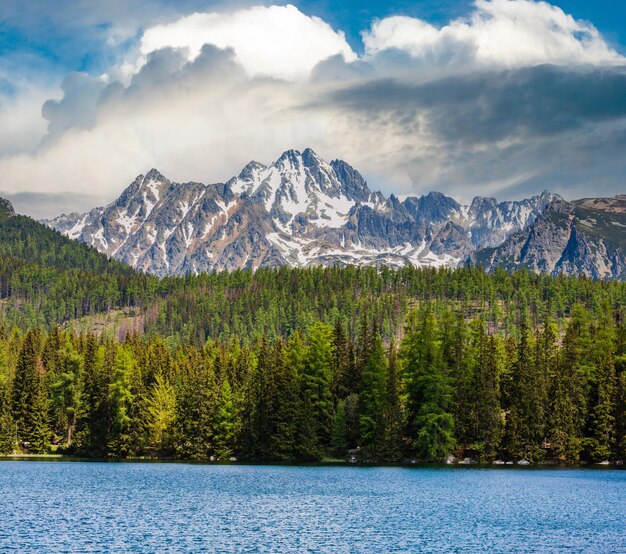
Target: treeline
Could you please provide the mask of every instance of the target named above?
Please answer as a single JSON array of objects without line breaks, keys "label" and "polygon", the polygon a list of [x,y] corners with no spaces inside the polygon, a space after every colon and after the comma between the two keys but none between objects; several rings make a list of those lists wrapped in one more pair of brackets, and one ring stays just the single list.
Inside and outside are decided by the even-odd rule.
[{"label": "treeline", "polygon": [[[387,330],[364,308],[357,323],[348,325],[340,309],[332,325],[322,321],[296,322],[268,338],[255,333],[252,338],[231,332],[227,336],[200,340],[196,333],[174,340],[152,333],[127,337],[120,342],[109,336],[77,335],[60,329],[0,330],[0,451],[40,453],[55,451],[98,457],[156,456],[188,459],[297,461],[355,456],[360,460],[395,462],[411,459],[439,461],[452,454],[488,462],[498,459],[570,464],[626,459],[626,330],[623,305],[610,303],[607,296],[571,306],[560,320],[538,320],[529,301],[522,310],[502,305],[517,321],[495,327],[482,311],[470,317],[457,303],[431,298],[443,289],[432,285],[396,327],[385,319]],[[374,280],[366,286],[374,299],[386,293],[377,286],[404,273],[391,272],[379,282],[375,272],[349,271],[339,278],[366,274]],[[564,280],[563,288],[575,297],[588,286],[584,280]],[[452,281],[453,272],[412,272],[405,275],[442,277],[442,287]],[[265,272],[255,278],[299,276],[302,272]],[[341,271],[318,271],[303,272],[310,276],[341,275]],[[244,288],[256,279],[249,274],[221,278],[242,278]],[[264,301],[261,289],[247,300],[252,304]],[[465,294],[459,290],[457,299],[463,304]]]}]

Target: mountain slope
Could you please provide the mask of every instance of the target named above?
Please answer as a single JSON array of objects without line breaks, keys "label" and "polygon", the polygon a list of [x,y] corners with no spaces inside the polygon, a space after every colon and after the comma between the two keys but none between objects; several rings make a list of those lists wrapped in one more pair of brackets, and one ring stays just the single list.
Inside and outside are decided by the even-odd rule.
[{"label": "mountain slope", "polygon": [[626,195],[620,195],[613,198],[593,198],[567,202],[560,200],[555,201],[527,228],[512,235],[498,247],[481,250],[471,257],[472,262],[482,266],[489,271],[500,265],[511,271],[522,267],[551,274],[583,275],[596,279],[609,279],[626,280]]},{"label": "mountain slope", "polygon": [[49,326],[92,315],[110,313],[115,310],[144,306],[154,298],[157,285],[156,279],[136,272],[126,264],[111,259],[93,248],[70,239],[58,232],[28,217],[15,214],[10,203],[0,198],[0,328],[5,330],[14,325],[24,328],[40,325]]},{"label": "mountain slope", "polygon": [[467,207],[439,193],[401,200],[392,195],[388,200],[380,192],[372,192],[361,175],[345,161],[337,160],[327,163],[310,149],[286,151],[269,166],[252,161],[235,177],[221,184],[173,183],[154,169],[138,177],[113,203],[85,214],[64,215],[44,223],[140,270],[160,276],[185,274],[239,268],[254,269],[267,266],[356,265],[425,266],[456,266],[476,249],[499,244],[511,234],[524,228],[538,217],[554,197],[548,193],[518,202],[498,202],[489,198],[477,198]]},{"label": "mountain slope", "polygon": [[125,264],[110,259],[95,249],[70,239],[58,232],[36,221],[29,217],[16,214],[10,202],[0,197],[0,258],[18,260],[25,263],[58,269],[71,269],[103,274],[121,275],[128,276],[135,272]]}]

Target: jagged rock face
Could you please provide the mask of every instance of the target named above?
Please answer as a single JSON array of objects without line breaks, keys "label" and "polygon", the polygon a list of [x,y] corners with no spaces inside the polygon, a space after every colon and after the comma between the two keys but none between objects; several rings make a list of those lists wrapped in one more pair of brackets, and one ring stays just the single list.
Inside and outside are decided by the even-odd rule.
[{"label": "jagged rock face", "polygon": [[584,275],[594,279],[605,279],[626,280],[626,196],[622,195],[611,199],[585,199],[567,203],[561,199],[553,201],[536,220],[525,229],[512,235],[498,247],[481,250],[470,257],[471,262],[481,265],[489,271],[500,265],[510,270],[525,267],[535,271],[553,274]]},{"label": "jagged rock face", "polygon": [[361,174],[344,161],[325,162],[310,149],[302,151],[290,150],[269,166],[251,161],[237,176],[222,184],[173,183],[154,169],[136,179],[115,202],[87,213],[65,215],[44,222],[72,238],[88,243],[103,252],[140,270],[161,276],[240,268],[255,269],[262,266],[336,264],[442,266],[455,266],[464,261],[477,247],[500,244],[511,234],[524,229],[538,217],[554,197],[548,193],[519,202],[498,203],[493,199],[476,198],[468,207],[438,192],[401,201],[393,195],[387,200],[381,193],[371,191]]}]

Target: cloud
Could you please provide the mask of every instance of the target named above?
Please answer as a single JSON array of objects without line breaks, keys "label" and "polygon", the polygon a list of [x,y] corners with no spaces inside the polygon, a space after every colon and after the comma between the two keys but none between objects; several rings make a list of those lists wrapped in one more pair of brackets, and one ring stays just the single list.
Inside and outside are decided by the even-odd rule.
[{"label": "cloud", "polygon": [[259,6],[228,13],[196,13],[168,24],[157,25],[146,30],[141,39],[140,50],[143,56],[166,47],[187,49],[189,60],[195,59],[204,44],[211,44],[221,48],[232,48],[238,61],[250,76],[261,75],[290,80],[306,78],[317,63],[333,55],[342,54],[347,61],[356,60],[356,55],[347,43],[343,32],[336,32],[320,18],[307,16],[291,5],[265,7]]},{"label": "cloud", "polygon": [[418,19],[399,16],[389,17],[373,23],[372,30],[362,33],[367,55],[372,56],[389,49],[396,49],[408,52],[414,58],[427,65],[460,67],[468,64],[492,67],[496,65],[509,68],[548,63],[573,65],[594,64],[623,64],[626,60],[611,48],[593,25],[576,20],[557,7],[547,3],[530,0],[475,0],[475,9],[469,18],[458,19],[438,28]]},{"label": "cloud", "polygon": [[400,130],[408,128],[411,133],[418,123],[439,139],[457,143],[465,141],[475,144],[487,144],[507,139],[524,139],[561,133],[588,125],[626,117],[626,67],[578,69],[547,65],[503,71],[487,71],[445,78],[425,83],[416,83],[390,79],[371,80],[331,92],[326,100],[327,104],[344,111],[357,111],[382,120]]},{"label": "cloud", "polygon": [[67,207],[73,205],[73,211],[80,213],[86,212],[97,206],[102,205],[102,198],[97,195],[84,194],[73,191],[71,192],[49,193],[45,192],[20,192],[12,194],[0,191],[0,197],[8,199],[11,202],[16,213],[21,214],[26,214],[37,219],[44,219],[54,215],[68,212]]},{"label": "cloud", "polygon": [[[619,151],[626,141],[626,62],[607,46],[593,26],[576,21],[551,5],[523,0],[478,1],[471,16],[438,29],[420,20],[389,18],[374,23],[365,37],[366,53],[358,58],[348,47],[342,34],[316,18],[309,17],[292,6],[242,9],[187,16],[148,28],[136,46],[102,75],[75,73],[65,76],[60,89],[42,97],[43,86],[29,97],[17,86],[0,107],[0,189],[13,196],[18,206],[39,216],[85,208],[86,195],[98,205],[114,199],[137,174],[155,166],[174,181],[224,182],[252,159],[268,163],[286,149],[312,147],[326,159],[343,158],[363,172],[372,187],[399,194],[415,194],[437,190],[468,198],[476,193],[518,198],[548,188],[570,197],[588,196],[591,183],[595,194],[609,194],[623,190],[626,161]],[[38,99],[39,123],[21,113]],[[25,138],[13,144],[4,123],[18,135]],[[31,194],[43,193],[44,202],[36,202]]]},{"label": "cloud", "polygon": [[106,84],[101,78],[93,77],[83,73],[71,73],[64,80],[61,86],[63,97],[59,100],[47,100],[42,107],[42,115],[48,122],[48,141],[60,136],[69,129],[74,127],[89,128],[95,124],[96,111],[95,107],[99,97]]}]

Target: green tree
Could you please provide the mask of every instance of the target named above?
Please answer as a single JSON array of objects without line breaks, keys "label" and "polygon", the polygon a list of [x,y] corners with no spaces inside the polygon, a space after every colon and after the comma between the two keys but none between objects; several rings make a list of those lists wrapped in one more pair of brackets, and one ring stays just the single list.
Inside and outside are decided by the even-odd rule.
[{"label": "green tree", "polygon": [[275,386],[274,418],[273,431],[269,446],[271,459],[282,461],[293,460],[296,456],[297,426],[296,422],[298,413],[300,409],[299,396],[299,384],[298,377],[290,361],[286,347],[282,340],[278,340],[275,344],[273,351],[273,370]]},{"label": "green tree", "polygon": [[362,445],[369,454],[375,454],[380,449],[383,436],[383,420],[386,407],[387,361],[380,334],[375,334],[374,343],[365,365],[363,373],[363,386],[360,397],[360,432]]},{"label": "green tree", "polygon": [[487,338],[483,336],[485,344],[481,350],[482,354],[479,364],[476,369],[476,380],[475,387],[477,392],[476,405],[477,439],[480,446],[479,450],[481,461],[493,460],[496,456],[500,443],[502,432],[502,418],[500,402],[500,389],[499,382],[500,376],[499,357],[496,338],[492,336]]},{"label": "green tree", "polygon": [[217,460],[227,460],[234,455],[235,451],[240,427],[240,423],[237,402],[230,385],[228,379],[225,378],[221,384],[215,422],[216,425],[214,445]]},{"label": "green tree", "polygon": [[615,367],[611,351],[606,349],[610,344],[604,344],[605,349],[601,349],[602,343],[597,345],[599,358],[596,370],[595,383],[593,389],[593,395],[590,422],[590,429],[589,448],[591,460],[598,462],[611,459],[616,437],[616,427],[615,423],[617,383]]},{"label": "green tree", "polygon": [[409,388],[410,411],[409,416],[414,448],[419,456],[428,461],[440,461],[455,448],[454,426],[454,418],[450,410],[452,406],[453,390],[449,378],[444,370],[440,341],[437,341],[435,334],[435,320],[429,306],[421,312],[419,320],[411,320],[401,347],[401,355],[404,365],[404,370]]},{"label": "green tree", "polygon": [[333,407],[331,385],[333,359],[332,336],[332,328],[318,321],[308,329],[308,339],[309,343],[305,358],[302,379],[302,386],[304,394],[311,406],[315,423],[316,434],[322,445],[328,445],[333,418]]},{"label": "green tree", "polygon": [[166,377],[159,373],[155,377],[146,401],[146,407],[148,415],[148,420],[147,424],[150,440],[158,449],[163,450],[169,446],[171,439],[171,431],[176,418],[176,395],[175,390]]},{"label": "green tree", "polygon": [[386,461],[400,461],[402,453],[402,436],[403,420],[401,392],[401,385],[399,373],[397,354],[397,349],[394,342],[392,342],[389,349],[389,356],[386,389],[386,402],[383,420],[383,443],[381,455],[382,459]]},{"label": "green tree", "polygon": [[71,447],[73,434],[81,405],[82,390],[81,377],[83,360],[70,341],[67,341],[63,348],[56,356],[56,366],[51,385],[51,409],[58,424],[62,428],[64,440],[67,447]]},{"label": "green tree", "polygon": [[336,407],[330,442],[331,449],[334,454],[338,456],[345,456],[348,447],[347,434],[347,422],[345,400],[339,400]]},{"label": "green tree", "polygon": [[131,409],[135,396],[132,389],[133,375],[135,368],[136,361],[129,347],[123,346],[117,349],[113,371],[113,379],[109,387],[109,397],[112,405],[113,415],[113,425],[109,445],[110,454],[116,457],[127,457],[132,451],[132,428]]}]

